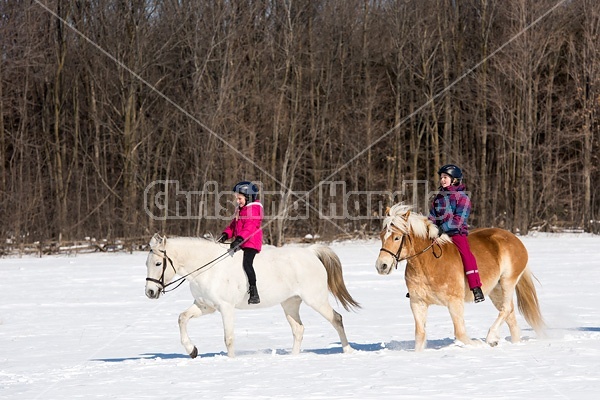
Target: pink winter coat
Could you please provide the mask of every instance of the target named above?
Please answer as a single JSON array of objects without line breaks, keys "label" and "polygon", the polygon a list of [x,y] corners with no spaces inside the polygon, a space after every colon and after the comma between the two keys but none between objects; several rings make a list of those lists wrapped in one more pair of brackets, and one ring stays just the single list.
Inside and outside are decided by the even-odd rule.
[{"label": "pink winter coat", "polygon": [[260,251],[262,247],[263,232],[262,231],[261,226],[264,213],[262,204],[257,200],[236,210],[236,216],[229,225],[223,232],[228,235],[228,238],[233,238],[240,236],[246,241],[240,246],[242,249],[251,248]]}]

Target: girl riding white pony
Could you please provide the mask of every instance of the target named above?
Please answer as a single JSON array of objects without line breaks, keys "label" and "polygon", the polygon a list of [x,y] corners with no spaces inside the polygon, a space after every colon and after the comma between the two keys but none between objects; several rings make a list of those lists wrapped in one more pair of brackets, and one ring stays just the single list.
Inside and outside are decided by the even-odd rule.
[{"label": "girl riding white pony", "polygon": [[146,263],[147,269],[146,296],[157,300],[175,274],[186,276],[195,302],[179,316],[181,341],[190,357],[195,358],[199,352],[187,334],[187,323],[189,319],[219,311],[222,316],[227,356],[234,357],[234,317],[235,309],[263,308],[281,304],[292,330],[294,340],[291,354],[299,354],[304,328],[299,313],[300,305],[303,301],[319,313],[332,324],[338,333],[344,353],[351,351],[344,329],[341,315],[330,306],[328,294],[329,290],[346,310],[360,307],[347,291],[343,278],[340,260],[330,248],[320,245],[314,245],[308,248],[294,247],[276,248],[272,247],[264,249],[255,264],[258,286],[262,294],[260,304],[248,304],[247,278],[240,266],[243,255],[239,252],[232,257],[222,257],[227,252],[226,247],[211,240],[196,238],[167,238],[156,235],[150,241],[150,251]]}]

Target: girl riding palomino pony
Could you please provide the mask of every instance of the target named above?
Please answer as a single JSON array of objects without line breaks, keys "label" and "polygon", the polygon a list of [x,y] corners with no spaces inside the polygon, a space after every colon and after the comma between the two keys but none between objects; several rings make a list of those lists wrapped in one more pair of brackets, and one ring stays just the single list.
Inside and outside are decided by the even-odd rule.
[{"label": "girl riding palomino pony", "polygon": [[[402,204],[396,204],[388,211],[381,234],[382,246],[375,265],[378,273],[384,275],[390,274],[400,261],[406,261],[405,278],[410,295],[410,306],[415,320],[415,351],[422,351],[427,343],[425,327],[428,307],[433,304],[448,307],[453,322],[455,338],[465,344],[479,343],[467,336],[464,319],[464,302],[475,300],[465,278],[462,260],[457,247],[451,243],[453,239],[446,234],[439,235],[438,227],[425,216],[410,211],[410,207]],[[510,232],[495,228],[474,230],[467,238],[477,262],[483,291],[490,299],[500,313],[489,329],[485,342],[492,346],[497,345],[500,339],[499,328],[505,321],[508,325],[513,343],[520,341],[520,330],[517,324],[513,297],[516,291],[518,309],[537,334],[542,336],[545,325],[540,310],[532,273],[527,266],[527,250],[519,239]]]},{"label": "girl riding palomino pony", "polygon": [[448,234],[459,251],[469,286],[474,296],[475,303],[481,302],[485,300],[481,287],[482,286],[476,260],[472,253],[467,239],[468,233],[468,220],[471,210],[471,200],[465,192],[465,187],[462,183],[463,174],[460,168],[455,165],[449,164],[441,167],[438,171],[440,178],[440,187],[437,194],[433,200],[428,219],[437,225],[439,234]]}]

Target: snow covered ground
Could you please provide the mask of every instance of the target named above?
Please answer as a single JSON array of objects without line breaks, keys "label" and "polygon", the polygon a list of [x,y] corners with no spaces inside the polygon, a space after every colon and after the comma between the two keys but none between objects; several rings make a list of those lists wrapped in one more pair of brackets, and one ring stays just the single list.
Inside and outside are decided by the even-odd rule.
[{"label": "snow covered ground", "polygon": [[[190,321],[189,332],[201,355],[192,361],[179,343],[177,315],[192,303],[187,284],[155,301],[144,297],[146,252],[131,254],[89,254],[76,256],[0,259],[0,399],[266,399],[270,398],[289,399],[458,399],[592,399],[600,394],[600,236],[562,234],[530,236],[522,238],[530,254],[530,267],[541,283],[537,286],[543,314],[550,328],[546,339],[539,339],[519,314],[524,341],[516,345],[503,340],[498,347],[480,346],[465,347],[454,341],[451,321],[445,308],[430,307],[428,322],[428,348],[422,353],[414,353],[413,323],[401,268],[389,276],[379,276],[373,267],[380,245],[379,241],[338,243],[331,245],[341,258],[348,290],[364,307],[356,313],[346,312],[332,300],[335,308],[342,314],[348,338],[356,352],[342,355],[338,337],[330,324],[305,305],[300,309],[306,327],[301,355],[291,356],[292,335],[280,307],[239,312],[236,316],[236,359],[226,357],[221,321],[218,313]],[[471,337],[483,339],[497,314],[490,301],[466,305],[467,328]],[[509,331],[504,325],[503,334],[506,339]]]}]

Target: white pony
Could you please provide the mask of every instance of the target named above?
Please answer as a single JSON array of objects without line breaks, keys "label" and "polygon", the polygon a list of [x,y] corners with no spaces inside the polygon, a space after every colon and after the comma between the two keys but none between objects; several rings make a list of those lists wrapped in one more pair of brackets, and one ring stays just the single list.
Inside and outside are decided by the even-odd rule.
[{"label": "white pony", "polygon": [[234,358],[234,309],[255,309],[281,304],[292,330],[294,340],[292,354],[299,354],[304,330],[299,314],[299,309],[302,301],[314,309],[332,324],[338,333],[344,354],[351,351],[344,329],[341,315],[330,306],[328,295],[328,289],[346,310],[360,307],[347,291],[343,278],[340,260],[330,248],[320,245],[303,248],[290,247],[282,248],[266,247],[254,260],[258,288],[261,295],[261,304],[248,304],[248,282],[242,267],[242,251],[237,252],[232,258],[225,254],[228,248],[212,240],[197,238],[166,238],[156,234],[150,241],[150,251],[146,263],[147,268],[146,297],[157,300],[176,273],[189,281],[194,303],[178,316],[181,342],[188,354],[194,359],[199,352],[187,334],[187,324],[189,319],[219,311],[222,317],[227,355]]}]

